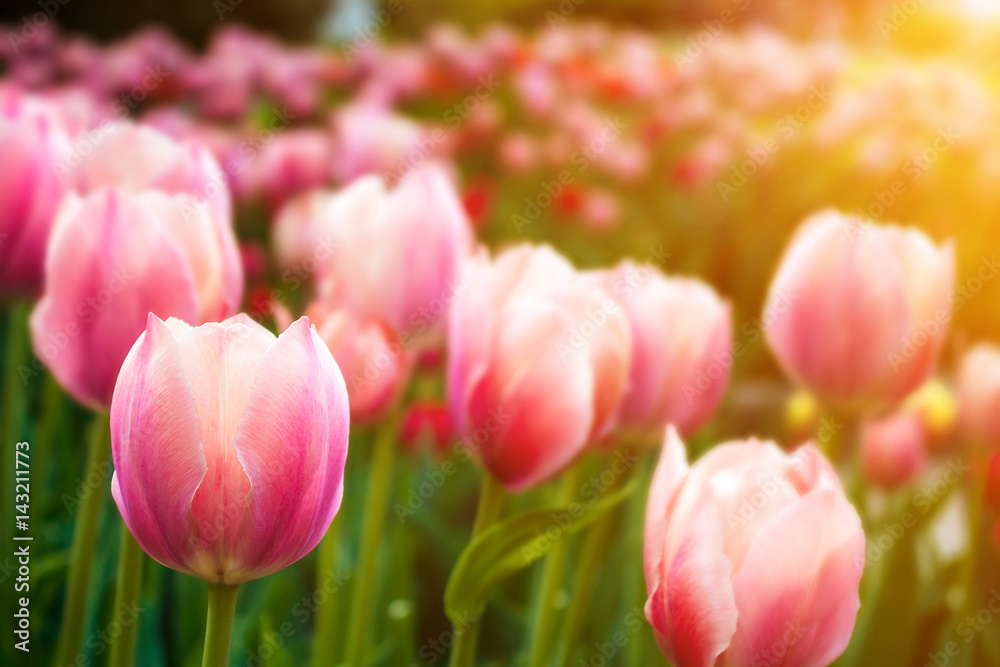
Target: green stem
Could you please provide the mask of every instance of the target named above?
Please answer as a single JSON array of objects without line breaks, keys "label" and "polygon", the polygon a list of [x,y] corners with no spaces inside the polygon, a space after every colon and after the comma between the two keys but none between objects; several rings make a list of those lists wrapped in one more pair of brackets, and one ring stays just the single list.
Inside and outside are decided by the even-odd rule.
[{"label": "green stem", "polygon": [[350,611],[351,615],[348,624],[346,659],[347,664],[356,667],[364,666],[376,594],[375,586],[378,549],[382,538],[390,499],[390,493],[397,442],[399,411],[395,411],[375,437],[374,451],[369,473],[365,499],[365,508],[356,578],[352,587]]},{"label": "green stem", "polygon": [[[484,473],[483,485],[481,490],[471,536],[470,542],[481,534],[494,523],[501,515],[506,493],[502,485],[488,473]],[[467,628],[456,627],[453,632],[454,638],[450,658],[450,667],[472,667],[474,663],[479,630],[479,618],[471,620],[470,624]]]},{"label": "green stem", "polygon": [[[601,518],[586,532],[580,551],[571,591],[573,603],[569,605],[563,625],[554,665],[569,665],[587,614],[594,609],[591,598],[595,589],[597,577],[611,537],[612,530],[617,522],[614,512]],[[620,475],[606,491],[606,495],[612,494],[620,485]]]},{"label": "green stem", "polygon": [[[646,495],[645,490],[649,488],[656,460],[652,449],[642,450],[640,460],[636,467],[634,474],[642,481],[641,488],[643,492],[634,494],[628,501],[626,516],[625,554],[631,562],[640,566],[627,567],[623,579],[624,593],[622,600],[621,619],[629,614],[643,609],[646,601],[646,591],[642,563],[644,519],[646,508]],[[655,653],[650,649],[651,633],[641,633],[625,646],[625,666],[630,667],[645,667],[650,664],[656,664],[646,657]]]},{"label": "green stem", "polygon": [[[562,588],[567,552],[567,540],[561,539],[554,542],[545,558],[540,591],[535,603],[535,616],[528,663],[532,667],[543,667],[548,664],[548,659],[555,636],[557,623],[557,597]],[[558,507],[564,507],[575,501],[579,493],[579,471],[582,464],[578,464],[564,474],[560,483],[556,502]]]},{"label": "green stem", "polygon": [[[106,485],[102,477],[101,482],[88,490],[87,495],[79,500],[73,535],[59,647],[60,664],[74,664],[79,650],[83,631],[86,604],[100,518],[104,503]],[[94,418],[90,432],[86,465],[82,479],[86,480],[92,472],[100,473],[109,456],[110,448],[110,432],[109,419],[107,413],[98,413]]]},{"label": "green stem", "polygon": [[121,633],[111,647],[108,667],[131,667],[134,652],[136,629],[139,620],[135,615],[139,600],[142,578],[143,556],[142,550],[126,526],[122,523],[115,600],[112,613],[129,621],[121,621]]},{"label": "green stem", "polygon": [[[313,667],[328,667],[335,664],[335,651],[337,631],[339,623],[338,605],[335,597],[331,596],[317,610],[316,623],[313,644]],[[317,587],[323,586],[335,561],[336,548],[339,541],[343,518],[337,516],[321,542],[317,557],[316,578]]]},{"label": "green stem", "polygon": [[221,583],[209,584],[208,607],[203,662],[202,667],[228,667],[232,632],[239,585],[232,585]]}]

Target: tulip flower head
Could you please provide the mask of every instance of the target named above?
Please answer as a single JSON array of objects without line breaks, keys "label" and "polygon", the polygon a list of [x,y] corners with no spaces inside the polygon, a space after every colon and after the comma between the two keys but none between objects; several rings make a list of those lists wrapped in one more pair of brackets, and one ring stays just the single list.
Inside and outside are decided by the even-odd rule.
[{"label": "tulip flower head", "polygon": [[30,328],[36,355],[47,364],[59,382],[80,404],[107,411],[121,364],[145,326],[149,312],[165,317],[175,316],[196,323],[220,320],[238,311],[243,289],[242,267],[233,230],[210,213],[209,208],[196,206],[187,195],[170,196],[155,190],[136,194],[116,188],[104,188],[84,198],[69,194],[60,208],[47,250],[44,294],[31,315]]},{"label": "tulip flower head", "polygon": [[764,318],[767,342],[787,374],[822,399],[845,408],[874,411],[898,403],[927,379],[934,367],[946,330],[949,294],[954,282],[954,257],[951,243],[937,247],[920,231],[892,226],[879,226],[832,211],[821,211],[805,221],[791,242],[770,287]]},{"label": "tulip flower head", "polygon": [[67,188],[60,175],[59,166],[65,159],[70,147],[69,134],[56,107],[32,96],[6,89],[0,91],[0,149],[4,163],[4,177],[0,187],[0,294],[7,292],[38,293],[42,285],[46,245],[59,203]]},{"label": "tulip flower head", "polygon": [[847,500],[834,470],[811,443],[788,455],[772,442],[742,441],[720,444],[690,467],[676,430],[670,426],[649,495],[644,538],[644,560],[648,599],[645,612],[665,657],[678,667],[738,667],[765,663],[780,645],[783,666],[828,665],[842,653],[850,640],[860,602],[858,591],[865,555],[865,539],[858,514]]},{"label": "tulip flower head", "polygon": [[549,248],[523,245],[507,250],[491,261],[482,253],[472,261],[466,285],[454,303],[449,324],[448,402],[457,436],[468,444],[485,468],[511,491],[520,491],[548,479],[569,465],[587,445],[610,431],[625,387],[631,352],[631,335],[623,313],[595,281],[582,278],[566,260]]},{"label": "tulip flower head", "polygon": [[860,440],[862,461],[865,478],[875,485],[885,488],[894,489],[916,478],[925,469],[927,458],[927,435],[920,414],[909,410],[900,410],[891,415],[865,421],[862,425]]},{"label": "tulip flower head", "polygon": [[621,306],[628,319],[632,334],[633,350],[628,386],[618,414],[618,429],[642,435],[659,434],[667,424],[673,424],[683,433],[692,433],[712,415],[722,398],[729,376],[732,339],[731,308],[709,286],[695,279],[665,277],[653,267],[624,262],[604,277],[609,291]]},{"label": "tulip flower head", "polygon": [[339,368],[306,317],[299,319],[277,338],[245,315],[195,327],[173,318],[164,322],[150,313],[147,326],[122,365],[111,408],[112,449],[115,471],[112,481],[112,494],[126,525],[146,553],[164,565],[212,583],[238,584],[278,571],[308,554],[324,535],[341,503],[348,442],[349,410],[345,384]]}]

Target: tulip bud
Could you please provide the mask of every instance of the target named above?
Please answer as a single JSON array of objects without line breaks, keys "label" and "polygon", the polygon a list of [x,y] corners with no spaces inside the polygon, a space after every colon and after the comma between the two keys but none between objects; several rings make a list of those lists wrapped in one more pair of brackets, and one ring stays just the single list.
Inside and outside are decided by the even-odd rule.
[{"label": "tulip bud", "polygon": [[588,445],[612,429],[627,376],[631,347],[627,321],[611,299],[592,279],[583,279],[566,260],[547,247],[518,246],[500,254],[491,262],[483,253],[471,262],[466,286],[454,303],[449,326],[448,403],[457,435],[489,472],[512,491],[520,491],[548,479],[567,467]]},{"label": "tulip bud", "polygon": [[111,491],[125,523],[147,555],[166,566],[213,583],[239,584],[278,571],[308,554],[324,535],[341,503],[349,427],[348,400],[340,369],[305,317],[277,337],[244,315],[194,328],[172,317],[165,323],[151,313],[146,327],[123,363],[110,410],[114,468]]},{"label": "tulip bud", "polygon": [[71,395],[89,408],[108,410],[115,381],[127,353],[145,326],[148,313],[199,323],[222,319],[238,311],[243,289],[242,268],[233,231],[185,195],[169,196],[157,190],[134,194],[115,188],[104,188],[82,199],[70,193],[60,208],[48,246],[44,292],[30,319],[31,333],[36,354]]},{"label": "tulip bud", "polygon": [[988,445],[993,449],[1000,441],[1000,348],[993,345],[980,344],[967,351],[960,364],[957,381],[959,412],[959,429],[963,437],[972,443]]},{"label": "tulip bud", "polygon": [[35,294],[41,290],[46,245],[59,203],[66,189],[60,170],[69,149],[69,137],[56,108],[30,96],[4,90],[0,102],[0,153],[4,162],[4,177],[0,185],[0,294],[9,292]]},{"label": "tulip bud", "polygon": [[652,267],[624,262],[606,277],[607,290],[613,294],[627,316],[632,334],[633,352],[627,391],[622,401],[618,417],[618,429],[644,435],[660,433],[667,424],[673,424],[683,433],[692,433],[707,420],[718,406],[726,386],[732,362],[731,312],[729,304],[721,300],[710,287],[694,279],[665,277]]},{"label": "tulip bud", "polygon": [[645,529],[644,560],[648,599],[645,612],[665,657],[678,667],[767,664],[778,656],[782,665],[830,665],[849,644],[859,604],[858,588],[865,558],[865,539],[858,514],[848,501],[833,468],[811,443],[788,455],[771,442],[741,441],[720,444],[689,468],[683,444],[671,426],[649,494]]},{"label": "tulip bud", "polygon": [[888,416],[865,421],[862,425],[860,437],[862,464],[865,478],[875,485],[889,489],[894,489],[916,478],[926,466],[926,434],[919,415],[909,411],[902,410]]},{"label": "tulip bud", "polygon": [[926,380],[932,371],[945,334],[948,317],[948,295],[954,282],[954,258],[951,243],[938,248],[920,231],[892,226],[878,226],[832,211],[823,211],[807,219],[793,238],[771,284],[764,316],[766,340],[783,368],[794,379],[825,401],[846,409],[875,411],[898,403]]}]

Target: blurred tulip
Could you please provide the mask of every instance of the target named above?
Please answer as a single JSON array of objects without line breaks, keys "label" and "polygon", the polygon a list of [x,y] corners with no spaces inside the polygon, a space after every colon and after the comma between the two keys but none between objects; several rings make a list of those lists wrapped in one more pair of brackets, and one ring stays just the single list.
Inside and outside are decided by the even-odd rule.
[{"label": "blurred tulip", "polygon": [[925,431],[919,415],[908,410],[900,410],[890,415],[864,421],[861,427],[860,442],[863,471],[866,479],[873,485],[888,489],[895,489],[915,479],[925,468],[927,459]]},{"label": "blurred tulip", "polygon": [[369,103],[359,103],[339,109],[332,119],[334,135],[334,152],[337,158],[334,162],[334,177],[341,183],[346,184],[364,174],[377,174],[388,180],[392,180],[406,169],[411,160],[419,159],[422,163],[434,154],[434,142],[420,125],[377,104]]},{"label": "blurred tulip", "polygon": [[954,261],[952,244],[936,247],[921,231],[893,226],[879,226],[829,210],[815,214],[804,222],[789,245],[771,285],[763,316],[767,342],[785,371],[821,399],[845,408],[875,410],[896,404],[925,381],[933,370],[950,318],[948,296],[954,284]]},{"label": "blurred tulip", "polygon": [[267,575],[292,564],[313,549],[327,530],[341,503],[349,424],[348,397],[339,368],[305,317],[277,337],[244,315],[194,328],[172,317],[165,323],[151,313],[146,327],[123,364],[111,408],[113,466],[112,493],[126,526],[149,556],[161,564],[212,583],[237,584]]},{"label": "blurred tulip", "polygon": [[645,578],[649,596],[645,612],[665,657],[678,667],[764,664],[779,656],[783,666],[829,665],[844,651],[850,639],[859,605],[858,589],[865,557],[865,538],[857,512],[847,500],[834,469],[811,443],[788,455],[772,442],[736,441],[716,446],[689,468],[683,444],[671,426],[649,494],[644,541]]},{"label": "blurred tulip", "polygon": [[1000,442],[1000,348],[994,345],[982,343],[975,346],[966,353],[960,363],[957,380],[959,415],[959,427],[961,435],[973,444],[982,444],[994,449]]},{"label": "blurred tulip", "polygon": [[337,310],[322,302],[315,302],[306,309],[306,316],[314,322],[321,340],[325,343],[342,369],[347,385],[352,419],[362,422],[369,422],[384,415],[395,406],[407,385],[415,363],[415,356],[412,349],[408,349],[377,321],[360,319],[345,310]]},{"label": "blurred tulip", "polygon": [[587,227],[598,232],[605,232],[614,228],[621,222],[622,213],[620,201],[615,194],[610,191],[602,189],[595,189],[586,193],[583,198],[581,214]]},{"label": "blurred tulip", "polygon": [[82,404],[107,411],[119,369],[133,343],[144,329],[148,312],[198,323],[223,319],[238,311],[243,289],[242,268],[233,230],[195,205],[188,196],[151,191],[135,194],[116,188],[104,188],[84,198],[69,194],[58,212],[47,251],[44,295],[31,316],[31,331],[36,355],[48,366],[63,387]]},{"label": "blurred tulip", "polygon": [[215,225],[229,227],[232,223],[230,194],[220,166],[207,147],[191,141],[177,142],[165,134],[146,125],[124,122],[115,125],[107,132],[98,136],[92,150],[85,156],[78,146],[67,165],[69,177],[83,193],[89,193],[106,186],[118,187],[135,192],[146,190],[159,190],[169,195],[186,194],[191,196],[196,207],[206,207],[215,219]]},{"label": "blurred tulip", "polygon": [[330,182],[334,159],[328,134],[322,130],[303,129],[299,130],[288,129],[276,134],[249,165],[246,186],[250,196],[262,196],[270,211],[276,211],[295,193],[326,185]]},{"label": "blurred tulip", "polygon": [[434,402],[419,402],[410,406],[405,415],[401,431],[401,442],[406,449],[414,449],[420,445],[423,437],[428,437],[433,447],[434,452],[443,456],[448,454],[452,436],[451,423],[447,405]]},{"label": "blurred tulip", "polygon": [[547,247],[517,246],[498,255],[492,262],[482,253],[472,261],[466,285],[454,303],[449,327],[448,401],[454,427],[489,472],[512,491],[520,491],[544,481],[566,468],[591,443],[610,430],[625,386],[631,350],[628,323],[612,299],[591,280],[584,280],[567,261]]},{"label": "blurred tulip", "polygon": [[683,278],[667,278],[651,266],[636,265],[627,261],[603,276],[608,289],[624,310],[632,332],[633,350],[628,386],[618,414],[618,429],[641,436],[657,435],[668,424],[673,424],[683,433],[692,433],[708,419],[718,406],[726,387],[732,362],[732,327],[730,306],[708,286],[698,280]]},{"label": "blurred tulip", "polygon": [[58,206],[66,189],[58,169],[69,149],[69,137],[56,108],[34,97],[6,89],[0,92],[0,153],[3,157],[5,175],[0,185],[0,293],[20,293],[35,294],[41,290],[44,270],[45,248]]},{"label": "blurred tulip", "polygon": [[331,239],[332,259],[318,268],[319,294],[322,300],[349,310],[359,319],[377,321],[395,335],[404,335],[409,346],[435,345],[443,338],[450,303],[462,289],[461,272],[472,245],[471,227],[455,188],[444,169],[434,162],[417,170],[393,190],[386,192],[380,180],[374,176],[360,179],[314,210],[321,215],[311,223],[290,222],[317,239]]}]

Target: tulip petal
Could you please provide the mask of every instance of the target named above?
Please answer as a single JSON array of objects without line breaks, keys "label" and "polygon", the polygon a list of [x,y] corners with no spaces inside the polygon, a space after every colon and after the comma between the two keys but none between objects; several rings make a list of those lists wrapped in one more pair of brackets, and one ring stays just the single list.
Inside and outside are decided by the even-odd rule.
[{"label": "tulip petal", "polygon": [[739,612],[738,626],[726,658],[726,665],[740,666],[765,661],[778,650],[782,652],[782,664],[791,667],[825,667],[841,654],[849,642],[859,604],[858,588],[864,556],[865,541],[858,514],[838,490],[826,488],[810,493],[776,517],[756,535],[742,566],[731,580]]},{"label": "tulip petal", "polygon": [[675,427],[669,426],[666,430],[666,436],[660,459],[652,479],[645,518],[644,541],[644,559],[647,593],[651,593],[659,583],[659,575],[667,526],[673,500],[689,470],[685,446],[679,436]]},{"label": "tulip petal", "polygon": [[205,573],[194,571],[191,557],[197,546],[197,540],[189,538],[196,530],[191,508],[193,497],[208,468],[199,437],[199,426],[193,389],[185,373],[179,347],[167,325],[150,313],[146,331],[129,353],[115,391],[111,415],[112,450],[115,469],[112,485],[112,494],[127,526],[141,546],[152,558],[169,567],[200,576]]},{"label": "tulip petal", "polygon": [[343,378],[331,355],[305,318],[301,318],[280,336],[261,361],[247,407],[239,425],[235,443],[239,460],[252,484],[232,572],[227,573],[227,582],[239,582],[249,571],[256,578],[282,568],[312,549],[326,531],[342,497],[342,474],[347,451],[348,420],[339,418],[348,402]]},{"label": "tulip petal", "polygon": [[669,660],[685,667],[712,667],[720,654],[727,649],[737,626],[737,605],[730,580],[732,565],[723,550],[723,521],[713,501],[710,487],[702,486],[687,524],[676,531],[674,526],[669,526],[660,573],[661,578],[646,605],[647,617],[658,633],[658,640]]}]

